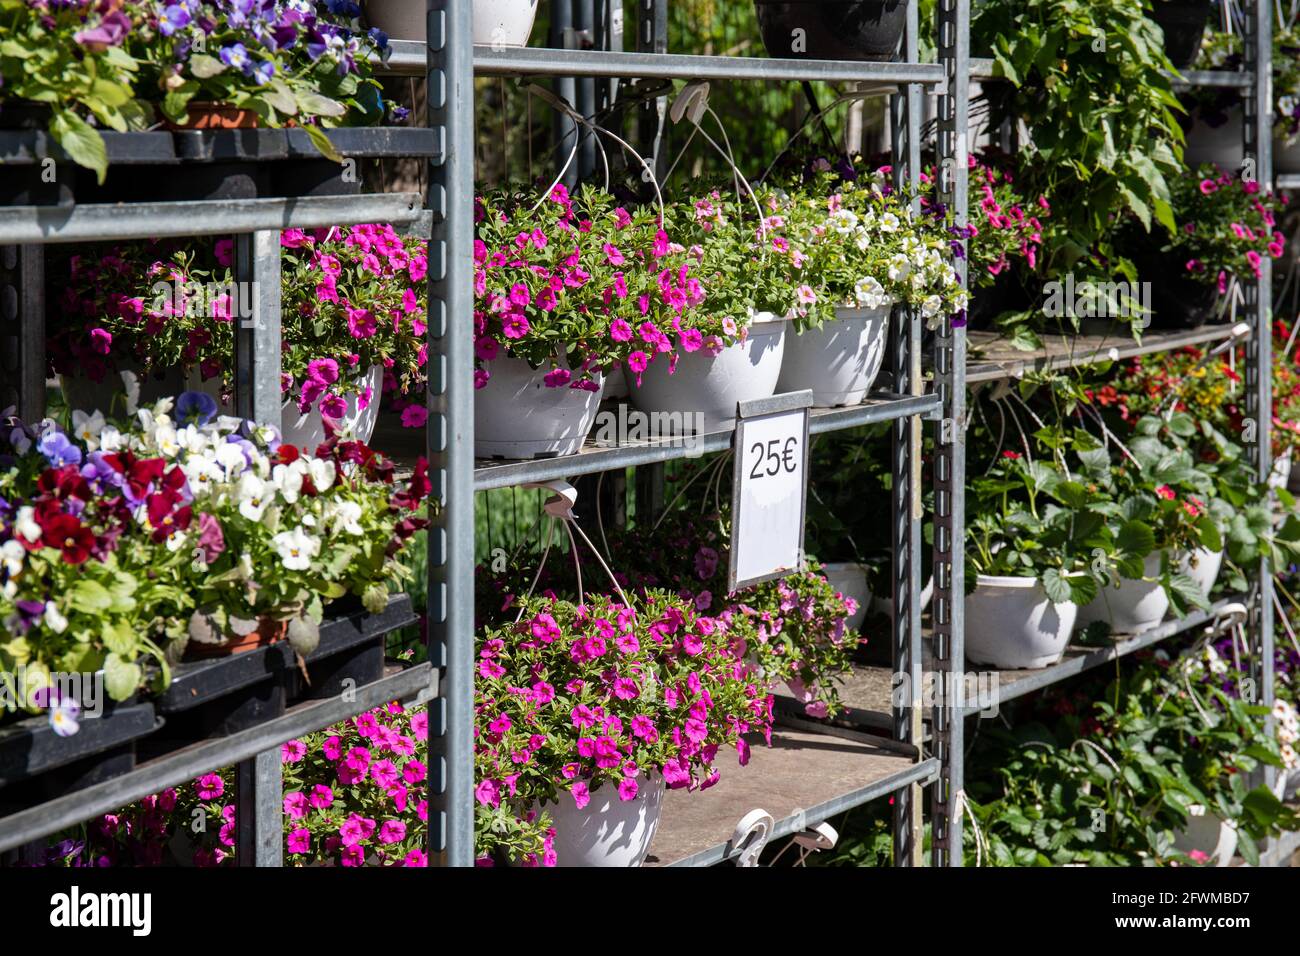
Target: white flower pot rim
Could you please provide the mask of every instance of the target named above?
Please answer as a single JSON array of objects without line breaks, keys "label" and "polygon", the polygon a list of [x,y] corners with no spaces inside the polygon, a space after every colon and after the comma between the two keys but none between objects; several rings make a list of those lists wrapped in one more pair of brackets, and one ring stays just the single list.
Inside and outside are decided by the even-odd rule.
[{"label": "white flower pot rim", "polygon": [[[977,585],[995,586],[1010,588],[1031,588],[1042,585],[1038,577],[1018,576],[1007,576],[978,574],[976,580]],[[1070,572],[1063,575],[1066,579],[1083,576],[1085,572]]]}]

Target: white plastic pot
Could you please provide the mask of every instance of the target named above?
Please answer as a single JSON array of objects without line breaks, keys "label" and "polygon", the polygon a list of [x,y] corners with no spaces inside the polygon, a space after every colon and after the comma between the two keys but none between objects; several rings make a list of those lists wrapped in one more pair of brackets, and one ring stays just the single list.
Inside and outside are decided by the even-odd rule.
[{"label": "white plastic pot", "polygon": [[965,598],[965,652],[968,661],[1006,669],[1040,668],[1052,665],[1060,660],[1067,646],[1074,627],[1078,608],[1073,602],[1053,603],[1036,578],[978,575],[976,589]]},{"label": "white plastic pot", "polygon": [[825,563],[822,569],[824,575],[835,590],[856,601],[859,609],[847,619],[848,627],[854,629],[860,628],[872,599],[872,595],[869,585],[866,566],[857,562]]},{"label": "white plastic pot", "polygon": [[642,412],[702,413],[704,430],[712,430],[735,421],[738,402],[770,397],[775,393],[782,365],[786,339],[786,320],[764,313],[755,317],[746,340],[723,349],[715,355],[704,349],[688,353],[682,351],[675,371],[670,374],[667,355],[659,355],[644,371],[638,386],[636,373],[625,367],[624,371],[633,405]]},{"label": "white plastic pot", "polygon": [[[1202,163],[1215,163],[1226,172],[1234,172],[1240,167],[1243,157],[1243,116],[1240,106],[1233,106],[1226,111],[1227,119],[1221,126],[1213,127],[1198,117],[1186,134],[1184,161],[1191,169]],[[1273,168],[1274,174],[1288,174],[1300,172],[1300,140],[1288,146],[1283,138],[1274,137],[1272,143]]]},{"label": "white plastic pot", "polygon": [[[341,421],[342,426],[350,431],[361,442],[368,442],[374,431],[380,409],[384,367],[375,364],[357,384],[357,389],[346,396],[347,410]],[[294,399],[283,402],[281,413],[281,434],[283,441],[309,451],[314,451],[326,438],[324,422],[319,411],[319,403],[305,414],[300,412]],[[234,405],[221,399],[219,376],[203,381],[196,370],[190,372],[186,385],[189,390],[205,392],[216,400],[221,414],[235,415]],[[358,408],[360,400],[368,388],[371,397],[365,408]]]},{"label": "white plastic pot", "polygon": [[1273,168],[1275,174],[1293,174],[1300,173],[1300,139],[1288,146],[1284,139],[1274,137],[1273,143]]},{"label": "white plastic pot", "polygon": [[1287,773],[1283,785],[1283,802],[1292,803],[1300,793],[1300,769],[1295,769]]},{"label": "white plastic pot", "polygon": [[[473,41],[475,45],[514,47],[526,46],[530,37],[540,0],[473,0]],[[365,0],[365,11],[368,22],[394,39],[426,42],[425,4],[421,0]]]},{"label": "white plastic pot", "polygon": [[777,390],[783,393],[811,388],[814,394],[814,406],[833,407],[860,404],[881,370],[886,347],[890,308],[879,309],[837,308],[835,320],[826,323],[820,328],[788,335]]},{"label": "white plastic pot", "polygon": [[1188,825],[1174,837],[1174,848],[1185,854],[1195,851],[1203,853],[1218,867],[1226,867],[1230,865],[1236,850],[1238,835],[1236,829],[1201,805],[1192,805],[1189,809]]},{"label": "white plastic pot", "polygon": [[576,454],[591,430],[602,393],[564,386],[553,388],[544,383],[548,368],[533,369],[523,360],[508,356],[500,356],[485,365],[490,377],[485,386],[475,391],[475,453],[477,457],[522,459]]},{"label": "white plastic pot", "polygon": [[1224,549],[1214,552],[1202,548],[1183,558],[1180,564],[1182,568],[1197,584],[1208,598],[1220,572],[1224,556]]},{"label": "white plastic pot", "polygon": [[139,388],[138,402],[142,405],[151,404],[161,398],[176,395],[185,390],[185,376],[179,368],[169,370],[160,378],[143,375],[138,364],[128,361],[117,361],[118,371],[106,371],[102,381],[96,382],[78,370],[58,375],[58,380],[66,402],[70,409],[91,413],[97,410],[107,416],[112,415],[122,417],[126,415],[126,388],[120,373],[124,371],[136,374]]},{"label": "white plastic pot", "polygon": [[[1168,610],[1169,600],[1159,581],[1121,579],[1120,586],[1116,588],[1108,586],[1101,589],[1097,597],[1079,610],[1077,625],[1083,627],[1096,621],[1108,621],[1114,634],[1135,634],[1148,630],[1162,622]],[[1161,565],[1161,553],[1153,553],[1144,560],[1144,578],[1159,578]]]},{"label": "white plastic pot", "polygon": [[[377,365],[372,367],[364,379],[360,380],[360,389],[347,395],[347,411],[342,420],[343,425],[363,443],[368,442],[375,428],[380,408],[383,380],[383,366]],[[284,441],[312,451],[325,440],[325,426],[319,410],[319,404],[305,415],[299,412],[295,403],[286,401],[281,412],[281,431]],[[358,408],[360,397],[365,394],[369,388],[370,398],[365,408]]]},{"label": "white plastic pot", "polygon": [[638,778],[638,796],[629,801],[621,800],[614,785],[607,783],[591,793],[588,804],[580,810],[569,793],[560,793],[558,804],[547,804],[543,808],[551,817],[556,833],[554,844],[558,867],[636,867],[642,864],[657,830],[665,787],[663,779],[657,775],[654,779]]}]

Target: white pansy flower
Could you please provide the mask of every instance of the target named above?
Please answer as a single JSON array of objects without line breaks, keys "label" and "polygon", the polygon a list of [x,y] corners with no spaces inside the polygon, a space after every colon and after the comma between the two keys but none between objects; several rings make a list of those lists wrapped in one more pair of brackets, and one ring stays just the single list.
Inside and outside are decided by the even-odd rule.
[{"label": "white pansy flower", "polygon": [[328,490],[334,483],[336,476],[336,470],[333,460],[313,458],[308,461],[308,469],[313,484],[318,491],[322,492]]},{"label": "white pansy flower", "polygon": [[320,539],[306,533],[300,527],[295,529],[275,535],[272,542],[285,567],[290,570],[306,570],[310,567],[312,559],[320,553]]},{"label": "white pansy flower", "polygon": [[187,544],[188,540],[188,536],[185,532],[178,530],[174,530],[167,536],[165,544],[168,551],[174,553],[183,549]]},{"label": "white pansy flower", "polygon": [[16,518],[15,525],[15,532],[31,543],[35,543],[41,538],[42,532],[41,527],[34,521],[34,507],[24,506],[19,508]]},{"label": "white pansy flower", "polygon": [[73,433],[86,447],[90,451],[98,450],[98,438],[105,426],[105,419],[101,412],[97,411],[89,415],[83,411],[75,410],[72,414]]},{"label": "white pansy flower", "polygon": [[287,465],[279,464],[272,469],[271,482],[286,503],[293,504],[297,502],[307,470],[307,466],[301,458]]},{"label": "white pansy flower", "polygon": [[181,452],[181,445],[176,431],[169,424],[161,424],[154,431],[154,442],[160,454],[166,458],[175,458]]},{"label": "white pansy flower", "polygon": [[211,492],[215,484],[220,482],[226,477],[215,461],[205,456],[192,456],[181,466],[191,490],[195,495],[206,494]]},{"label": "white pansy flower", "polygon": [[63,633],[69,624],[66,618],[59,610],[53,601],[46,603],[43,616],[45,624],[55,633]]},{"label": "white pansy flower", "polygon": [[237,477],[245,471],[247,464],[243,453],[238,445],[231,443],[222,443],[215,448],[214,456],[215,462],[222,470],[225,475],[232,479]]},{"label": "white pansy flower", "polygon": [[245,473],[240,479],[237,492],[238,496],[240,515],[251,521],[260,521],[273,496],[273,489],[267,487],[261,479],[252,473]]},{"label": "white pansy flower", "polygon": [[347,501],[338,503],[333,521],[333,525],[336,532],[340,531],[355,535],[363,534],[364,530],[359,523],[362,513],[362,507],[355,502]]}]

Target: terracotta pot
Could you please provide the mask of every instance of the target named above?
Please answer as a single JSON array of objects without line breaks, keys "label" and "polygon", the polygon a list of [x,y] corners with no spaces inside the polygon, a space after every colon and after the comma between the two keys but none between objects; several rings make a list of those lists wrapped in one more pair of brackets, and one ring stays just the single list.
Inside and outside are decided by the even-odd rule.
[{"label": "terracotta pot", "polygon": [[190,104],[187,109],[187,122],[183,125],[173,123],[169,121],[164,124],[167,128],[175,130],[209,130],[254,129],[260,127],[260,117],[253,110],[241,109],[225,104],[205,102]]},{"label": "terracotta pot", "polygon": [[232,635],[222,644],[209,644],[192,641],[186,646],[185,658],[209,658],[230,656],[269,646],[284,639],[287,633],[288,621],[280,621],[268,618],[259,619],[258,628],[244,636]]}]

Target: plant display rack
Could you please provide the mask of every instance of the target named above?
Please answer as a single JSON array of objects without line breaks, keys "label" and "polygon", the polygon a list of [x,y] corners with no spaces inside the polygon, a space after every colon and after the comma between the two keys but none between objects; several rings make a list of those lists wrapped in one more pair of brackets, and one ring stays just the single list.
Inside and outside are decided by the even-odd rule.
[{"label": "plant display rack", "polygon": [[[473,865],[474,552],[476,492],[638,466],[662,487],[662,465],[686,450],[653,444],[585,449],[575,456],[523,462],[475,462],[473,457],[472,246],[474,76],[765,81],[844,81],[889,96],[895,175],[900,183],[920,179],[924,98],[937,94],[936,165],[940,198],[964,226],[967,200],[969,80],[991,74],[990,63],[969,58],[970,0],[937,0],[938,62],[919,63],[917,5],[910,4],[902,59],[894,64],[679,55],[667,53],[667,0],[636,0],[635,50],[624,52],[621,28],[607,16],[592,50],[475,48],[467,0],[428,0],[428,45],[397,42],[387,70],[428,80],[428,129],[400,147],[428,160],[428,199],[414,193],[0,207],[0,407],[12,404],[29,420],[44,412],[43,251],[46,244],[204,235],[236,236],[236,279],[256,282],[255,314],[236,331],[236,400],[239,414],[274,424],[280,417],[280,229],[386,221],[429,238],[429,417],[425,439],[434,499],[429,541],[428,616],[429,663],[386,672],[347,695],[288,704],[280,714],[219,736],[172,742],[177,748],[136,762],[134,768],[0,817],[0,854],[219,767],[238,764],[238,859],[247,866],[282,864],[280,743],[396,699],[430,705],[430,833],[434,860],[457,866]],[[893,796],[894,861],[902,866],[921,863],[922,811],[928,809],[933,865],[961,865],[964,720],[977,710],[951,702],[966,670],[963,643],[965,433],[967,385],[1237,336],[1247,342],[1248,414],[1259,423],[1252,459],[1261,482],[1269,474],[1270,350],[1267,260],[1259,281],[1248,288],[1241,328],[1146,336],[1142,343],[1079,338],[1051,343],[1039,353],[1006,353],[990,342],[970,361],[966,331],[945,321],[923,356],[921,318],[897,313],[887,350],[892,392],[876,392],[860,406],[816,413],[810,425],[814,433],[890,421],[893,553],[890,670],[861,668],[844,692],[850,713],[836,724],[783,714],[771,748],[754,747],[751,765],[704,794],[669,793],[650,863],[710,866],[741,854],[731,835],[742,816],[761,806],[776,822],[770,838],[788,836],[867,801]],[[1239,73],[1188,73],[1186,82],[1240,89],[1246,109],[1245,147],[1263,181],[1270,181],[1270,3],[1250,0],[1245,69]],[[1199,613],[1103,648],[1075,648],[1053,668],[999,675],[1003,699],[1027,694],[1211,621]],[[934,565],[921,567],[921,446],[927,421],[934,436]],[[1262,566],[1250,595],[1252,640],[1261,660],[1273,660],[1271,569]],[[893,706],[883,679],[902,673],[919,701],[927,674],[944,683],[938,703],[927,709]],[[183,673],[174,690],[136,714],[143,740],[163,730],[186,692]],[[0,155],[39,158],[39,143],[0,142]],[[928,634],[922,631],[921,584],[926,575],[934,579]],[[706,454],[730,448],[731,432],[706,435]],[[399,612],[376,624],[375,635],[406,622]],[[199,165],[176,160],[172,176],[185,178]],[[1272,697],[1272,672],[1258,675],[1264,698]]]}]

